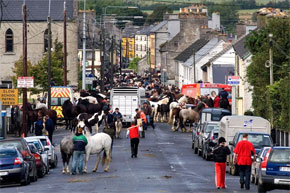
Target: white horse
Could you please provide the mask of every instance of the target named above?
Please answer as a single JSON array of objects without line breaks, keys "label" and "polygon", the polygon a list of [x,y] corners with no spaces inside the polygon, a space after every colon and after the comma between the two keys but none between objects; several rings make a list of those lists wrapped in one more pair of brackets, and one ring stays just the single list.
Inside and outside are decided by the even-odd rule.
[{"label": "white horse", "polygon": [[188,102],[188,97],[184,95],[184,96],[181,97],[178,101],[178,103],[183,103],[181,102],[186,103]]},{"label": "white horse", "polygon": [[45,103],[42,103],[38,100],[36,100],[36,105],[35,109],[43,109],[41,108],[47,109],[47,107]]},{"label": "white horse", "polygon": [[177,107],[179,103],[177,102],[172,102],[169,107],[169,111],[170,109],[169,114],[168,123],[171,124],[173,124],[171,123],[175,121],[173,120],[174,118],[172,116],[172,112],[173,108],[176,108]]},{"label": "white horse", "polygon": [[86,147],[86,152],[85,163],[83,172],[87,173],[87,166],[89,158],[90,155],[97,154],[97,160],[95,168],[94,167],[93,172],[96,172],[98,168],[99,163],[101,158],[101,153],[104,149],[104,152],[102,160],[102,165],[106,164],[104,171],[107,172],[108,172],[111,158],[110,152],[111,154],[111,148],[112,140],[110,136],[108,134],[104,133],[98,133],[92,136],[91,135],[91,134],[85,126],[85,123],[82,121],[80,121],[78,125],[78,127],[84,128],[84,135],[86,136],[88,143]]},{"label": "white horse", "polygon": [[85,100],[87,99],[89,102],[89,103],[96,104],[98,103],[97,99],[95,97],[91,96],[88,96],[84,97],[80,97],[80,99]]},{"label": "white horse", "polygon": [[169,100],[169,98],[167,97],[165,98],[164,98],[160,100],[157,102],[155,102],[149,101],[151,106],[153,107],[153,110],[152,110],[154,114],[154,122],[157,122],[158,120],[159,114],[158,109],[158,105],[164,104],[168,104]]}]

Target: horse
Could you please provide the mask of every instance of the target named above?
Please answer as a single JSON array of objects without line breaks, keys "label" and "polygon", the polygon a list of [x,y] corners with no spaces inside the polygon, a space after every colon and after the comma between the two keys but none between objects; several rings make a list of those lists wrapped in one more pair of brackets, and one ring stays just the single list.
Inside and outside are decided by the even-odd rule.
[{"label": "horse", "polygon": [[[171,112],[169,119],[170,120],[169,123],[172,127],[172,131],[177,131],[180,125],[179,120],[180,122],[179,117],[179,113],[181,110],[182,109],[178,107],[174,107],[174,108],[170,110],[170,114]],[[178,122],[177,129],[174,128],[176,120]]]},{"label": "horse", "polygon": [[36,100],[35,103],[36,104],[35,109],[44,109],[42,108],[47,109],[47,107],[45,103],[41,103],[39,100]]},{"label": "horse", "polygon": [[106,164],[104,171],[107,172],[109,171],[109,166],[111,159],[110,152],[111,154],[111,148],[112,140],[110,136],[108,134],[104,133],[98,133],[92,136],[91,135],[91,134],[86,127],[84,122],[82,121],[81,120],[77,126],[83,128],[84,134],[87,139],[88,143],[86,147],[86,152],[85,163],[83,172],[87,173],[87,166],[89,158],[90,155],[97,154],[97,160],[95,168],[94,167],[93,172],[96,172],[101,158],[100,153],[104,150],[102,161],[102,165]]},{"label": "horse", "polygon": [[149,101],[151,106],[153,107],[152,110],[154,114],[154,122],[157,122],[158,120],[158,116],[159,114],[158,109],[158,105],[164,104],[168,104],[169,100],[169,98],[167,97],[165,97],[157,102],[155,102]]},{"label": "horse", "polygon": [[[205,109],[205,104],[203,103],[199,103],[197,107],[195,108],[193,109],[195,110],[189,109],[182,109],[179,113],[180,124],[182,129],[182,132],[186,132],[186,128],[185,127],[186,121],[194,122],[196,124],[198,123],[199,117],[199,113],[204,107]],[[191,123],[190,125],[190,131],[191,129]]]},{"label": "horse", "polygon": [[75,107],[69,99],[65,101],[62,106],[62,114],[63,114],[66,126],[66,131],[69,127],[72,132],[73,128],[73,119],[78,116],[80,109],[79,111],[76,105]]},{"label": "horse", "polygon": [[116,134],[116,139],[119,139],[120,137],[120,133],[122,129],[122,122],[120,118],[118,117],[117,117],[115,122]]},{"label": "horse", "polygon": [[82,113],[80,114],[75,118],[79,121],[77,122],[83,121],[85,123],[86,127],[88,127],[90,132],[92,133],[92,127],[95,126],[96,126],[96,133],[98,133],[99,126],[101,125],[103,119],[104,113],[104,111],[102,111],[101,114],[97,113],[96,113],[93,115],[88,114],[86,113]]},{"label": "horse", "polygon": [[161,122],[165,122],[168,116],[169,110],[169,105],[167,104],[160,104],[162,105],[158,105],[157,111],[161,114]]},{"label": "horse", "polygon": [[72,134],[68,136],[67,136],[62,139],[60,144],[60,148],[63,164],[63,168],[62,172],[63,174],[67,173],[68,174],[70,173],[69,168],[69,163],[70,159],[73,154],[73,136]]},{"label": "horse", "polygon": [[83,105],[86,109],[86,113],[90,114],[94,114],[103,110],[104,104],[104,102],[99,103],[97,104],[93,104],[89,103],[89,101],[87,99],[83,100],[80,98],[78,101],[78,105]]}]

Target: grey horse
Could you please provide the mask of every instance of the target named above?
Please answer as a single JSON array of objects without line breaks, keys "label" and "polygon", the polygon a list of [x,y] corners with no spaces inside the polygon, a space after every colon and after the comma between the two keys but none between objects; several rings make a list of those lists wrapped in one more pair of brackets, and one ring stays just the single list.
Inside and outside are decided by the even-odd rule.
[{"label": "grey horse", "polygon": [[73,153],[73,135],[71,132],[71,135],[67,136],[62,139],[60,144],[60,148],[63,164],[63,168],[62,172],[63,174],[67,173],[68,174],[70,173],[69,168],[69,162],[71,157]]}]

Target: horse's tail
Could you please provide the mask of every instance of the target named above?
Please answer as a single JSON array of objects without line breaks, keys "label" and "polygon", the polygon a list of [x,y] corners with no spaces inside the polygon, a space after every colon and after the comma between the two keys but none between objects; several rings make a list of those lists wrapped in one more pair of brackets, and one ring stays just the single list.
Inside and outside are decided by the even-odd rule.
[{"label": "horse's tail", "polygon": [[173,112],[172,114],[173,109],[170,109],[169,114],[168,122],[171,126],[173,123],[173,115],[172,117]]}]

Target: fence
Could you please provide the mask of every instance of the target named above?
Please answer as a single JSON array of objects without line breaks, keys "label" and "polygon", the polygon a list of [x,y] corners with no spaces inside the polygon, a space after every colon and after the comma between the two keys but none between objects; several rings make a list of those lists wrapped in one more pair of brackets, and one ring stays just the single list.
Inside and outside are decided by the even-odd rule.
[{"label": "fence", "polygon": [[280,146],[288,146],[289,148],[290,140],[290,132],[280,131],[281,130],[276,130],[275,141],[276,144]]}]

